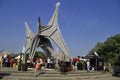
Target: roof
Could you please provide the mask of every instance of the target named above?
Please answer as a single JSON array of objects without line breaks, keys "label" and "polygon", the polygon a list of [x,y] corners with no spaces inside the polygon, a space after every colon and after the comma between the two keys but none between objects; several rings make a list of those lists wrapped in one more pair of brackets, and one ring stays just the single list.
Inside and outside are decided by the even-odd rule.
[{"label": "roof", "polygon": [[1,52],[0,50],[0,56],[7,55],[8,55],[12,52],[7,52],[6,50],[2,50]]}]

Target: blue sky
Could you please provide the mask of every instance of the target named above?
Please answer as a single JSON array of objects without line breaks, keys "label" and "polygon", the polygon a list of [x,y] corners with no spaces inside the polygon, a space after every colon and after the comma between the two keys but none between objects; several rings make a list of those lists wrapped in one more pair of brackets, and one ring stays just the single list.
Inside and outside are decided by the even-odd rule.
[{"label": "blue sky", "polygon": [[4,49],[8,51],[11,51],[16,53],[20,53],[22,50],[23,45],[25,40],[25,24],[23,23],[27,22],[31,29],[33,33],[36,33],[38,28],[37,23],[38,17],[41,16],[43,25],[47,25],[55,9],[55,5],[57,1],[61,3],[59,10],[59,17],[58,19],[61,32],[70,51],[72,56],[76,56],[81,55],[79,56],[85,55],[95,46],[97,42],[104,42],[108,37],[113,36],[118,33],[120,33],[120,0],[0,0],[0,50]]}]

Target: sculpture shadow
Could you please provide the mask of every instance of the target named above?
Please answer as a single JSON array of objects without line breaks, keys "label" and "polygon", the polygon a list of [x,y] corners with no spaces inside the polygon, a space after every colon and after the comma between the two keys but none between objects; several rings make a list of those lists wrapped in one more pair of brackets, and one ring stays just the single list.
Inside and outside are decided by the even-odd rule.
[{"label": "sculpture shadow", "polygon": [[40,74],[45,74],[45,72],[40,72]]},{"label": "sculpture shadow", "polygon": [[0,71],[0,80],[3,79],[4,76],[7,76],[11,74],[9,73],[1,73]]}]

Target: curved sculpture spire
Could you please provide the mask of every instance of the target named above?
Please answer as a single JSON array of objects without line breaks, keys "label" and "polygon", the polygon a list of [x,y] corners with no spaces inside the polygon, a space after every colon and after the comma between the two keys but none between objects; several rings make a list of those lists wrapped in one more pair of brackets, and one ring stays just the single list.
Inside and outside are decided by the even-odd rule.
[{"label": "curved sculpture spire", "polygon": [[66,45],[61,33],[59,28],[58,21],[58,10],[60,5],[59,1],[57,4],[56,2],[56,8],[53,15],[48,24],[48,27],[44,28],[41,32],[41,35],[49,37],[52,41],[53,40],[54,43],[59,47],[62,52],[63,53],[69,57],[71,58],[71,57],[70,53]]},{"label": "curved sculpture spire", "polygon": [[29,53],[32,40],[32,39],[34,35],[28,25],[26,21],[25,23],[26,33],[25,45],[24,43],[22,53],[24,53],[23,61],[25,64],[26,53]]},{"label": "curved sculpture spire", "polygon": [[[67,47],[60,31],[58,23],[58,10],[60,5],[59,1],[57,4],[56,2],[56,8],[52,17],[49,22],[47,26],[42,26],[42,23],[40,17],[38,20],[39,25],[38,28],[38,32],[32,39],[31,45],[30,48],[30,55],[31,59],[33,59],[35,52],[36,48],[40,47],[49,55],[47,56],[51,56],[53,49],[52,45],[49,39],[50,39],[58,46],[61,51],[65,58],[68,58],[67,60],[71,59],[71,56],[69,51]],[[67,59],[63,59],[65,60]]]}]

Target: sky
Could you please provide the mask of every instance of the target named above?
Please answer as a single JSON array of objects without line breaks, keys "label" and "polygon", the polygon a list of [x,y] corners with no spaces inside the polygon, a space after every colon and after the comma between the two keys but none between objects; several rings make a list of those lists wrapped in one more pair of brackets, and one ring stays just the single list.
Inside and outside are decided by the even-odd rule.
[{"label": "sky", "polygon": [[0,50],[12,51],[13,52],[18,53],[22,52],[22,50],[25,40],[26,35],[25,26],[25,22],[27,22],[30,28],[35,35],[37,33],[38,25],[38,17],[41,16],[43,25],[47,25],[54,12],[56,3],[60,2],[59,14],[58,21],[59,27],[69,50],[72,56],[76,57],[77,56],[82,56],[88,54],[88,53],[91,49],[95,47],[95,45],[99,42],[103,42],[109,37],[113,36],[118,33],[120,33],[120,0],[0,0]]}]

